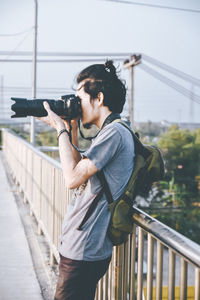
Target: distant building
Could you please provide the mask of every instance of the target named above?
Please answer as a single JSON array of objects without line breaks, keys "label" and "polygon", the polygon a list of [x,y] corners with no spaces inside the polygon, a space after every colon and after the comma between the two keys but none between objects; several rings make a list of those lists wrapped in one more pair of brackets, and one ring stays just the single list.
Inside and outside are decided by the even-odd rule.
[{"label": "distant building", "polygon": [[179,123],[174,122],[170,122],[166,120],[162,120],[161,122],[155,122],[151,121],[143,122],[135,122],[135,127],[137,128],[141,128],[149,123],[152,126],[157,126],[161,128],[166,129],[171,126],[174,125],[176,125],[181,129],[195,130],[199,128],[200,128],[200,123],[180,122],[182,123],[177,122]]}]

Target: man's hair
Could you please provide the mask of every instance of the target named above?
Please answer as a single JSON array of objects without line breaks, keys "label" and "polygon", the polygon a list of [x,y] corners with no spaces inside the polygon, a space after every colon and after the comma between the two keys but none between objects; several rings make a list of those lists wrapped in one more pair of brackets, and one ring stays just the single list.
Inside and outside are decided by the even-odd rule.
[{"label": "man's hair", "polygon": [[102,92],[104,96],[104,106],[108,106],[109,110],[115,113],[121,113],[126,99],[126,90],[125,83],[121,80],[118,77],[115,66],[113,65],[113,61],[106,61],[106,64],[95,64],[88,67],[81,71],[77,78],[77,84],[85,80],[84,87],[84,91],[90,95],[92,100],[93,99],[97,98],[99,92]]}]

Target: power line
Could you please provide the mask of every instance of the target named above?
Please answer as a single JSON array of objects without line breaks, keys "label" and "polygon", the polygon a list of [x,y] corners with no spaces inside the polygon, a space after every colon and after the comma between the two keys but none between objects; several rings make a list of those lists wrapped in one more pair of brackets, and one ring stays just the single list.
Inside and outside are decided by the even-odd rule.
[{"label": "power line", "polygon": [[10,37],[24,34],[29,31],[31,31],[34,27],[33,26],[28,29],[21,32],[9,34],[0,34],[0,37]]},{"label": "power line", "polygon": [[6,56],[4,60],[9,60],[7,59],[15,53],[15,52],[27,38],[29,35],[31,31],[29,30],[25,36],[23,38],[12,51],[11,50],[7,56]]},{"label": "power line", "polygon": [[[40,56],[61,56],[86,57],[107,57],[105,56],[114,57],[120,57],[122,56],[125,60],[127,57],[132,55],[132,52],[125,52],[119,53],[107,52],[103,53],[95,52],[57,52],[38,52],[37,55]],[[15,56],[32,56],[32,52],[30,51],[16,51],[15,54]],[[9,51],[0,51],[0,55],[7,55],[11,52]]]},{"label": "power line", "polygon": [[153,8],[165,9],[181,11],[188,12],[196,13],[200,13],[200,10],[184,8],[175,7],[167,6],[158,5],[145,3],[142,3],[130,1],[124,0],[126,1],[118,0],[99,0],[102,1],[113,2],[126,4],[130,4],[140,6],[145,6]]},{"label": "power line", "polygon": [[[170,79],[143,63],[139,65],[140,68],[154,77],[167,85],[174,89],[178,92],[182,94],[186,97],[189,98],[193,101],[199,104],[200,104],[200,96],[197,95],[193,93],[191,93],[191,91],[183,87],[179,84]],[[192,99],[191,97],[192,94]]]},{"label": "power line", "polygon": [[[72,93],[75,91],[69,90],[65,90],[63,91],[38,91],[38,95],[45,95],[46,98],[47,96],[47,95],[51,95],[53,96],[48,96],[49,97],[57,97],[63,95],[67,93]],[[13,96],[15,93],[15,95],[19,95],[20,96],[17,97],[22,98],[32,99],[32,97],[28,97],[27,94],[28,92],[29,96],[31,91],[5,91],[4,93],[5,95],[9,95]],[[37,96],[37,99],[43,98],[43,96]],[[23,98],[21,95],[24,95]]]},{"label": "power line", "polygon": [[[113,58],[116,60],[118,59],[123,62],[123,59],[127,59],[127,56],[131,56],[132,52],[113,53],[113,52],[109,53],[109,52],[102,53],[98,53],[72,52],[38,52],[38,56],[59,56],[86,57],[97,57],[93,60],[95,61],[97,60],[102,61],[98,58],[100,57],[104,57],[102,60],[107,59],[106,58],[106,57]],[[163,69],[183,79],[188,81],[193,84],[196,85],[200,86],[200,80],[188,74],[173,67],[163,63],[158,60],[147,55],[143,53],[142,54],[142,59],[146,60],[146,61]],[[30,51],[15,51],[14,55],[12,56],[32,56],[32,52]],[[68,60],[59,60],[55,59],[57,60],[38,60],[41,62],[68,62]],[[11,51],[0,51],[0,56],[3,55],[9,55]],[[22,63],[23,62],[30,62],[31,60],[28,61],[23,59]],[[82,59],[84,58],[79,58],[81,62],[82,61],[86,61]],[[16,60],[12,62],[18,62],[18,60],[14,59]],[[70,59],[71,62],[74,62],[74,60]],[[79,62],[76,58],[75,60]],[[4,60],[0,60],[1,62]]]},{"label": "power line", "polygon": [[[53,95],[58,94],[71,93],[75,91],[71,88],[55,89],[51,89],[45,88],[47,89],[39,89],[41,88],[37,89],[37,90],[39,94],[51,94]],[[4,94],[19,94],[23,95],[28,94],[31,92],[31,88],[20,88],[22,89],[15,88],[11,88],[5,87],[4,90]],[[29,96],[28,98],[30,98]]]},{"label": "power line", "polygon": [[[50,59],[52,60],[46,59],[47,60],[39,59],[36,61],[39,63],[66,63],[83,62],[106,62],[104,61],[108,58],[91,58],[86,59],[82,58],[83,59],[79,58],[80,59]],[[33,61],[30,59],[0,59],[0,62],[11,62],[11,63],[15,62],[16,63],[18,62],[29,63]],[[124,58],[120,58],[117,57],[113,59],[116,61],[124,61]]]},{"label": "power line", "polygon": [[[49,93],[47,94],[53,94],[62,93],[71,92],[74,90],[70,89],[67,89],[63,90],[53,90],[55,91],[49,90],[38,90],[38,93],[42,94],[46,93],[45,94]],[[27,90],[17,90],[11,89],[13,90],[5,90],[4,93],[9,94],[14,93],[21,94],[25,94],[31,92],[31,89]],[[29,96],[28,98],[30,98]]]},{"label": "power line", "polygon": [[[57,90],[70,90],[70,88],[62,87],[39,87],[36,89],[41,90],[54,90],[52,91]],[[12,89],[17,90],[31,90],[31,87],[26,87],[16,86],[18,87],[14,86],[4,86],[4,89],[7,89],[14,90]]]},{"label": "power line", "polygon": [[170,73],[174,74],[174,75],[183,79],[190,82],[191,83],[195,85],[200,86],[200,80],[190,75],[175,68],[163,63],[156,59],[151,57],[144,54],[142,54],[142,59],[143,59],[152,64],[155,65],[160,68],[165,70]]},{"label": "power line", "polygon": [[[63,63],[86,62],[105,61],[105,57],[100,58],[95,57],[96,55],[101,56],[109,55],[118,56],[114,58],[117,61],[123,61],[125,57],[119,57],[121,55],[127,55],[131,53],[86,53],[56,52],[50,53],[52,52],[41,52],[40,55],[49,55],[49,56],[53,55],[58,56],[56,55],[65,56],[81,56],[81,55],[85,57],[89,56],[93,56],[95,58],[79,58],[57,59],[39,59],[38,62],[51,63],[49,62]],[[153,76],[184,95],[185,96],[190,98],[199,104],[200,97],[191,92],[175,82],[144,64],[141,67],[143,70],[149,73]],[[143,58],[149,62],[175,75],[196,85],[200,85],[200,80],[174,68],[144,54],[143,53]],[[33,61],[30,59],[0,59],[0,62],[23,62],[28,63]],[[16,51],[15,54],[20,55],[24,55],[28,56],[32,53],[28,51]],[[6,51],[0,51],[0,55],[5,55]],[[49,91],[47,87],[47,92]]]}]

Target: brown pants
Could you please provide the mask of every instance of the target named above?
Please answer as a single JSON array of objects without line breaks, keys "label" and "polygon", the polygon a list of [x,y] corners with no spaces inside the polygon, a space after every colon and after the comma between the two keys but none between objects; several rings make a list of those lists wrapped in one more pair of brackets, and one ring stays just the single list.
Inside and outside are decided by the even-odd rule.
[{"label": "brown pants", "polygon": [[72,260],[64,257],[60,255],[59,276],[54,300],[93,300],[95,296],[96,286],[99,280],[106,272],[109,266],[111,258],[99,261],[82,261]]}]

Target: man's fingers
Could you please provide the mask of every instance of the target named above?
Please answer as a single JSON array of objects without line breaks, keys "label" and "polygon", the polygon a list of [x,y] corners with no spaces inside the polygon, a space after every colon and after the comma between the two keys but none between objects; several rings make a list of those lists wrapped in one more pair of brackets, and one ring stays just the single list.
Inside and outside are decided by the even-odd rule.
[{"label": "man's fingers", "polygon": [[48,103],[48,102],[45,101],[43,104],[44,108],[48,111],[46,112],[50,112],[50,107]]}]

